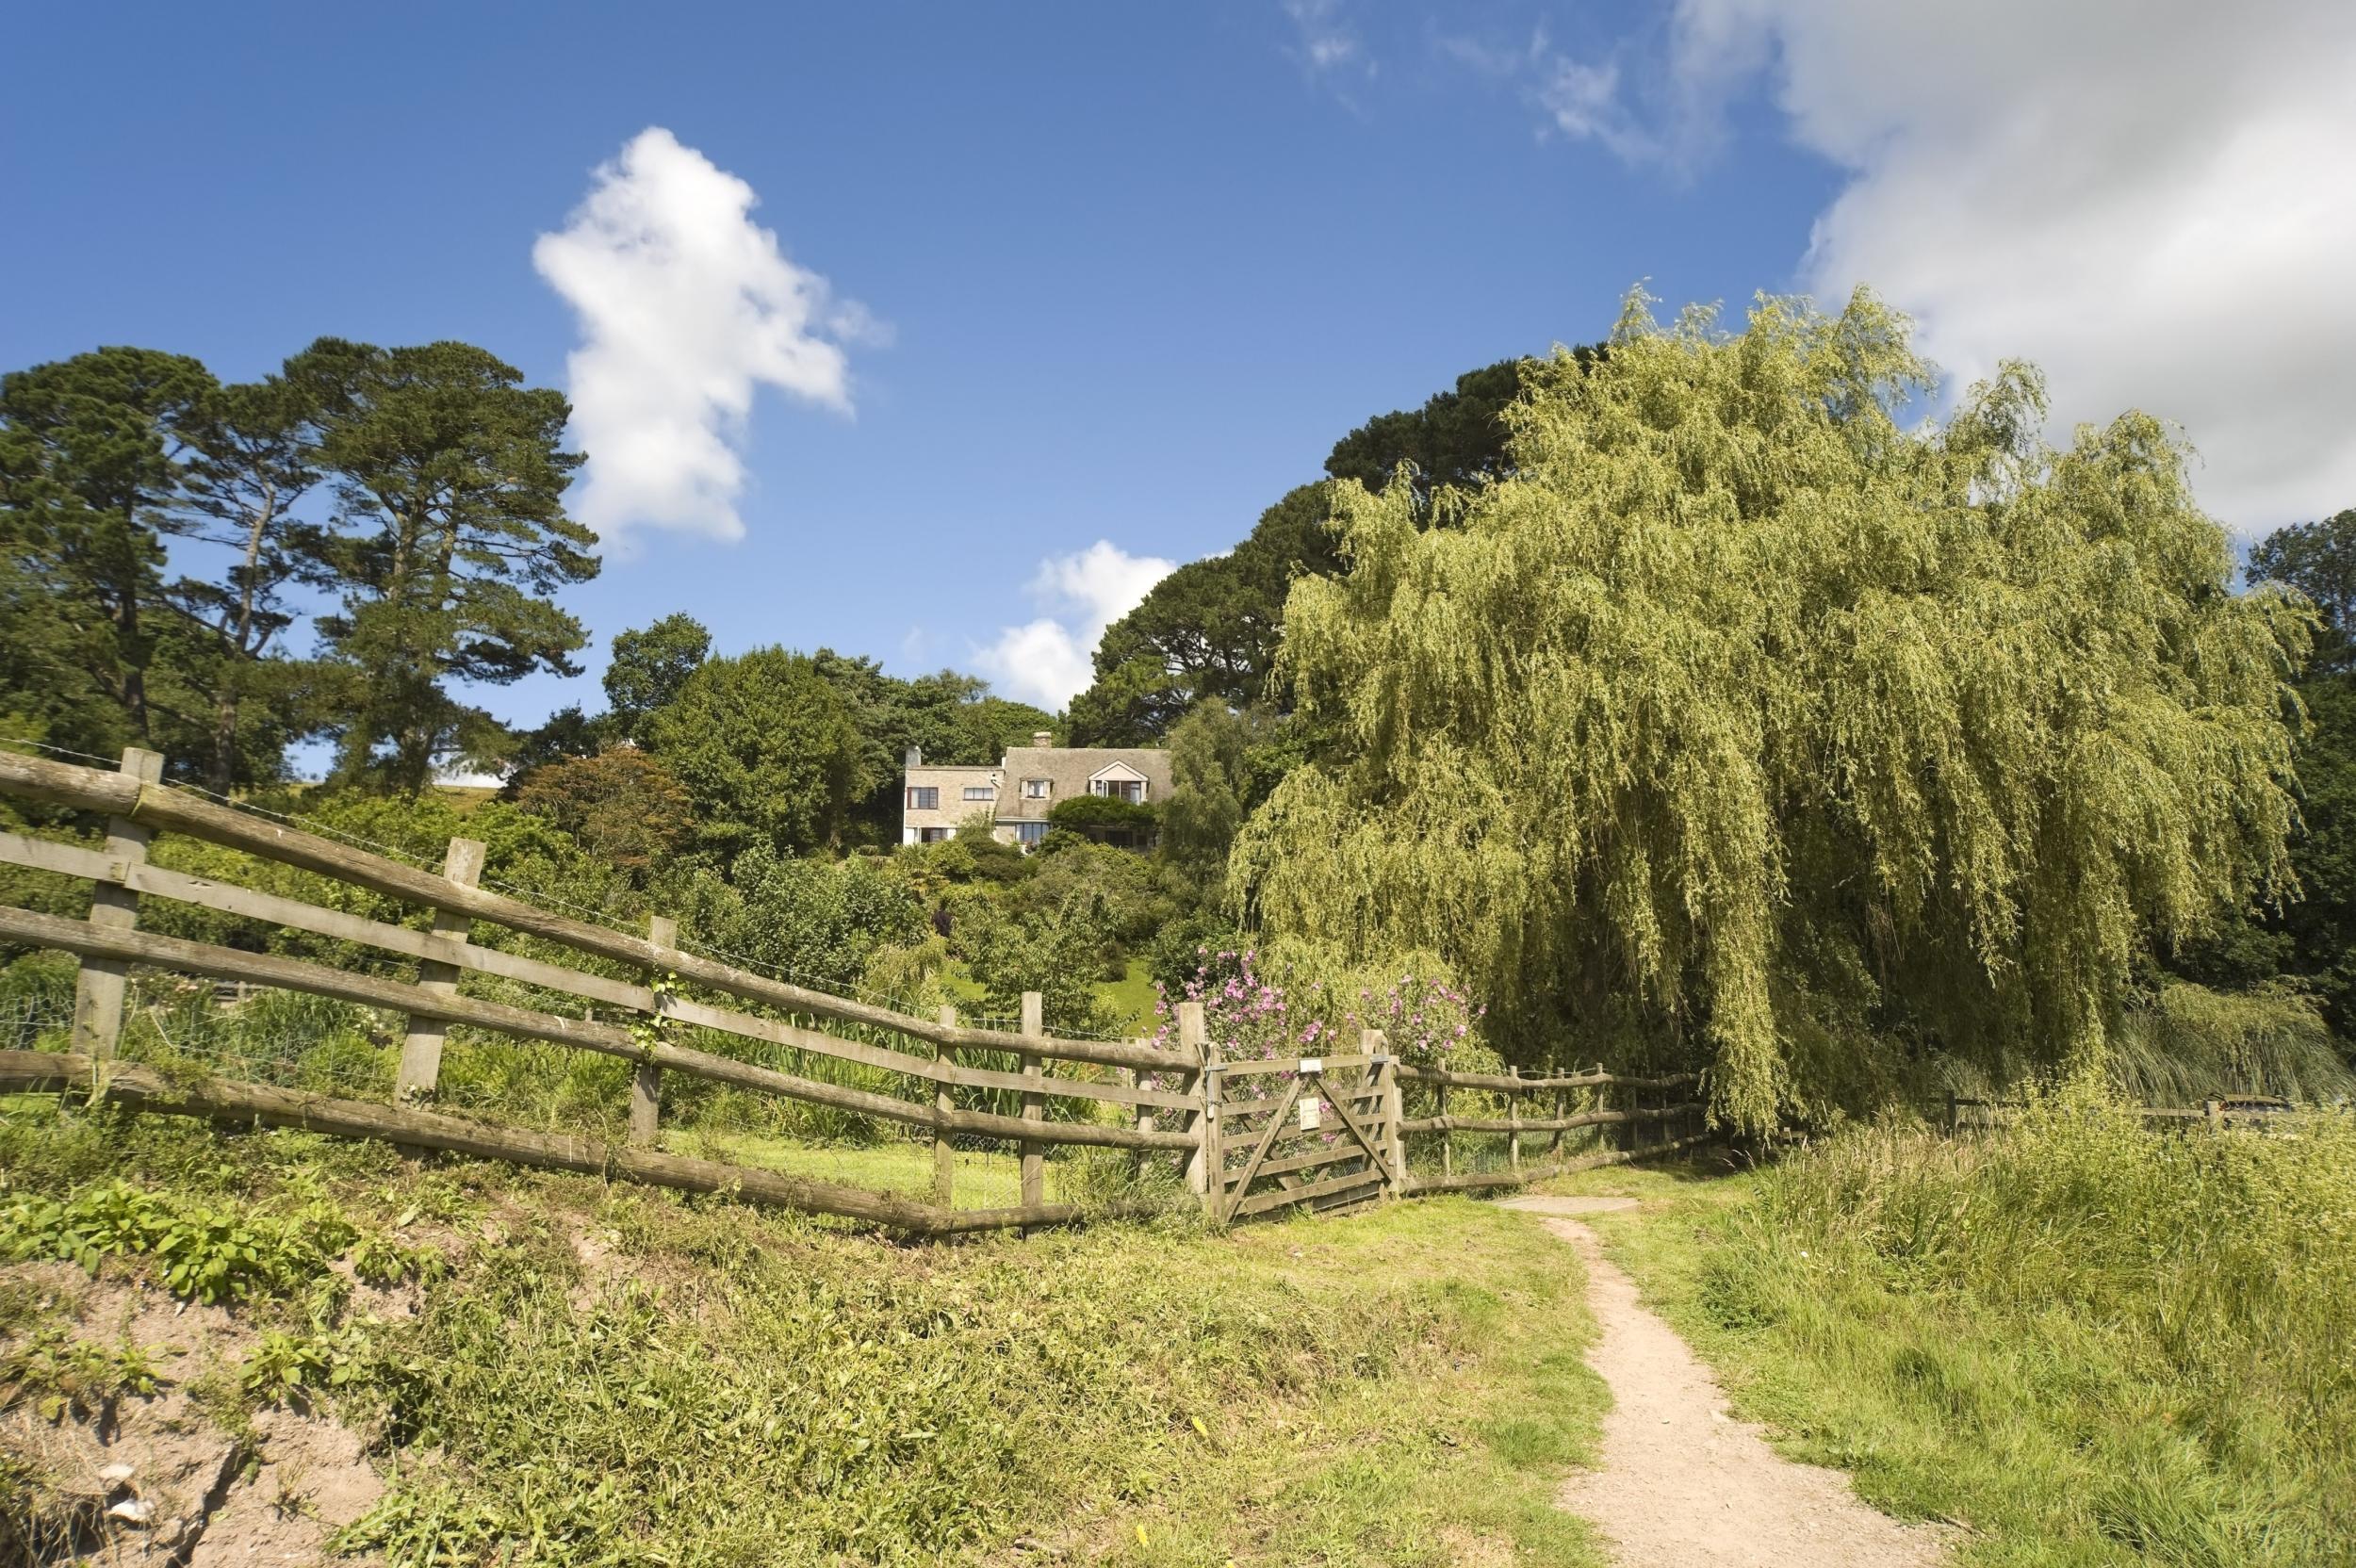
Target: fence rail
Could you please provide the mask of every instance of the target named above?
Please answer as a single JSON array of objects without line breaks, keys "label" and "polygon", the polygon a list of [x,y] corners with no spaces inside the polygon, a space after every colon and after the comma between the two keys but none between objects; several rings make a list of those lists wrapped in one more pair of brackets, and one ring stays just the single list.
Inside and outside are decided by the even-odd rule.
[{"label": "fence rail", "polygon": [[[1065,1222],[1082,1211],[1045,1201],[1044,1163],[1050,1147],[1091,1147],[1183,1157],[1188,1184],[1210,1217],[1221,1221],[1289,1206],[1343,1207],[1385,1195],[1508,1184],[1563,1169],[1562,1135],[1580,1128],[1624,1126],[1632,1144],[1612,1159],[1681,1147],[1669,1124],[1699,1116],[1695,1102],[1642,1106],[1643,1094],[1692,1086],[1694,1076],[1474,1074],[1399,1062],[1380,1031],[1366,1031],[1354,1054],[1222,1063],[1197,1002],[1180,1004],[1177,1052],[1141,1040],[1072,1039],[1046,1032],[1037,993],[1025,996],[1019,1031],[964,1026],[947,1007],[930,1019],[789,983],[680,948],[675,923],[655,915],[642,937],[478,887],[483,846],[453,839],[441,875],[162,785],[160,759],[134,748],[116,774],[0,751],[0,793],[106,817],[103,849],[0,830],[0,862],[91,882],[94,900],[85,921],[0,906],[0,941],[57,949],[79,959],[70,1054],[0,1051],[0,1088],[81,1086],[147,1110],[332,1132],[751,1199],[930,1234]],[[407,1021],[390,1105],[152,1069],[118,1059],[128,975],[145,965],[225,984],[300,992],[401,1015]],[[930,1132],[934,1155],[929,1201],[661,1151],[663,1079],[674,1074]],[[446,1032],[456,1025],[634,1062],[624,1143],[484,1123],[436,1108]],[[392,899],[430,915],[426,930],[152,863],[148,849],[158,833],[177,833]],[[368,949],[416,965],[410,980],[139,930],[139,900],[159,899]],[[906,1096],[826,1081],[666,1038],[689,1028],[895,1075],[911,1087]],[[998,1139],[1020,1150],[1020,1203],[956,1210],[953,1137]],[[479,921],[623,971],[605,973],[468,939]],[[1508,1134],[1508,1172],[1455,1173],[1457,1134]],[[585,1003],[579,1016],[466,993],[469,975]],[[1506,1116],[1448,1114],[1451,1090],[1504,1100]],[[1408,1139],[1437,1137],[1437,1171],[1411,1174]],[[1019,1116],[958,1106],[952,1090],[993,1092]],[[1430,1090],[1435,1115],[1406,1117],[1405,1084]],[[1546,1135],[1547,1163],[1523,1168],[1523,1138]],[[1628,1097],[1618,1109],[1569,1101],[1612,1090]],[[753,1009],[680,995],[680,982]],[[1546,1097],[1553,1114],[1524,1118],[1531,1096]],[[1650,1151],[1633,1145],[1647,1126],[1663,1134]]]}]

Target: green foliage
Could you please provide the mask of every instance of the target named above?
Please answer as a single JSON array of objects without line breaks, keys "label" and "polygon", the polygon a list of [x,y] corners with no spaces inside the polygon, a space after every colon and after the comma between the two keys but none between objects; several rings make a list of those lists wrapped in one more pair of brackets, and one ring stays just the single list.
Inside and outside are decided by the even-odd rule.
[{"label": "green foliage", "polygon": [[2305,710],[2298,747],[2300,828],[2290,848],[2300,896],[2291,902],[2252,911],[2209,937],[2167,955],[2169,967],[2209,984],[2256,984],[2277,976],[2290,977],[2315,996],[2345,1048],[2356,1038],[2356,508],[2321,520],[2279,531],[2253,547],[2247,571],[2251,583],[2275,582],[2304,594],[2325,621],[2316,652],[2297,690]]},{"label": "green foliage", "polygon": [[839,861],[780,856],[765,845],[757,845],[739,858],[733,870],[733,904],[707,918],[708,941],[715,947],[795,976],[805,983],[843,988],[854,986],[879,948],[914,943],[925,935],[924,913],[905,884],[867,859],[856,857]]},{"label": "green foliage", "polygon": [[335,473],[336,526],[319,548],[339,587],[340,608],[316,624],[335,668],[336,779],[415,792],[426,787],[436,760],[453,752],[486,760],[505,749],[506,735],[487,715],[452,695],[450,682],[508,684],[535,670],[576,675],[570,657],[587,640],[578,622],[545,596],[596,576],[595,534],[564,513],[562,494],[581,459],[560,446],[570,409],[559,392],[523,386],[521,373],[482,350],[453,341],[390,350],[323,337],[288,364],[287,374],[319,407],[319,462]]},{"label": "green foliage", "polygon": [[2123,1018],[2106,1064],[2110,1080],[2120,1094],[2135,1102],[2158,1105],[2195,1105],[2207,1097],[2222,1095],[2260,1095],[2311,1102],[2356,1095],[2356,1081],[2313,1000],[2282,985],[2247,992],[2217,992],[2191,983],[2164,984],[2149,1004],[2131,1009]]},{"label": "green foliage", "polygon": [[954,941],[973,979],[985,989],[985,1015],[1001,1023],[1020,1017],[1022,995],[1028,990],[1041,993],[1045,1025],[1053,1034],[1109,1035],[1119,1023],[1101,1001],[1094,984],[1120,956],[1114,933],[1105,928],[1100,899],[1084,895],[1052,906],[1035,906],[1017,916],[990,904],[973,905],[957,923]]},{"label": "green foliage", "polygon": [[188,357],[132,348],[107,348],[0,377],[0,604],[8,609],[8,636],[0,642],[0,672],[11,707],[56,743],[107,756],[128,743],[151,743],[166,732],[172,709],[195,706],[182,673],[188,650],[173,643],[179,621],[164,605],[163,541],[179,479],[170,449],[217,384],[200,364]]},{"label": "green foliage", "polygon": [[1049,822],[1055,826],[1072,829],[1110,828],[1151,830],[1159,820],[1158,808],[1151,803],[1126,801],[1117,797],[1088,794],[1072,796],[1055,803],[1049,812]]},{"label": "green foliage", "polygon": [[1740,1185],[1706,1194],[1678,1183],[1676,1210],[1617,1230],[1614,1248],[1733,1383],[1740,1407],[1795,1434],[1802,1458],[1853,1467],[1867,1497],[1900,1512],[1968,1521],[1975,1561],[2282,1565],[2335,1561],[2356,1530],[2356,1368],[2344,1350],[2356,1332],[2356,1128],[2344,1116],[2259,1134],[2156,1131],[2080,1094],[2046,1100],[2015,1127],[1961,1140],[1891,1125],[1846,1133]]},{"label": "green foliage", "polygon": [[[1185,715],[1205,702],[1242,711],[1283,694],[1269,687],[1290,585],[1298,576],[1334,576],[1344,567],[1333,530],[1331,486],[1315,482],[1290,491],[1267,511],[1235,550],[1182,565],[1154,587],[1136,609],[1108,627],[1093,654],[1094,680],[1071,705],[1071,727],[1074,744],[1135,745],[1168,735]],[[1528,360],[1509,359],[1459,376],[1452,390],[1435,395],[1421,409],[1377,416],[1338,441],[1325,462],[1327,475],[1374,488],[1399,475],[1411,491],[1418,519],[1432,522],[1432,498],[1441,486],[1465,486],[1510,472],[1505,409],[1514,400]],[[1600,349],[1575,351],[1582,364],[1599,356]]]},{"label": "green foliage", "polygon": [[147,1396],[157,1393],[165,1381],[163,1361],[166,1352],[128,1341],[107,1346],[75,1338],[63,1324],[52,1322],[37,1325],[30,1335],[0,1354],[0,1411],[30,1402],[41,1418],[56,1423],[69,1416],[82,1421],[103,1416],[124,1396]]},{"label": "green foliage", "polygon": [[1286,605],[1285,679],[1324,742],[1242,829],[1229,874],[1236,896],[1273,930],[1331,932],[1354,953],[1425,946],[1448,956],[1497,1009],[1503,1048],[1528,1061],[1574,1034],[1622,1063],[1683,1040],[1705,1055],[1714,1114],[1746,1127],[1822,1105],[1848,1064],[1922,1043],[1970,1057],[2101,1052],[2147,941],[2197,931],[2285,881],[2291,755],[2281,682],[2305,646],[2305,611],[2276,593],[2229,594],[2227,541],[2186,494],[2181,451],[2157,420],[2133,413],[2050,451],[2035,372],[2012,366],[1926,437],[1901,428],[1892,412],[1927,381],[1903,320],[1862,293],[1837,318],[1765,300],[1737,335],[1696,310],[1661,328],[1633,301],[1608,355],[1588,366],[1566,354],[1526,372],[1508,478],[1472,492],[1441,492],[1427,531],[1408,486],[1337,488],[1349,575],[1299,580]]},{"label": "green foliage", "polygon": [[1219,703],[1202,703],[1171,730],[1169,744],[1173,789],[1163,809],[1159,852],[1201,891],[1204,904],[1220,902],[1225,864],[1245,814],[1251,721]]},{"label": "green foliage", "polygon": [[685,612],[673,612],[643,629],[627,629],[614,635],[602,684],[610,705],[610,722],[617,737],[644,743],[646,720],[676,698],[685,683],[710,654],[711,637],[708,629]]},{"label": "green foliage", "polygon": [[[2315,522],[2281,529],[2257,544],[2250,551],[2247,571],[2250,582],[2279,582],[2298,589],[2322,612],[2327,626],[2339,635],[2336,644],[2327,642],[2328,652],[2345,658],[2349,635],[2356,634],[2356,507]],[[2316,661],[2319,668],[2333,667],[2322,660]]]},{"label": "green foliage", "polygon": [[759,843],[787,856],[840,843],[853,806],[873,782],[862,759],[862,742],[847,702],[810,658],[773,646],[736,657],[707,660],[680,687],[678,697],[647,720],[648,745],[686,791],[697,812],[696,842],[728,861]]},{"label": "green foliage", "polygon": [[1135,610],[1108,626],[1093,654],[1095,679],[1071,705],[1072,743],[1086,745],[1152,744],[1200,702],[1214,701],[1239,708],[1263,700],[1280,638],[1284,596],[1296,574],[1331,572],[1338,568],[1328,486],[1320,483],[1297,487],[1266,512],[1241,545],[1226,554],[1184,564],[1155,585]]},{"label": "green foliage", "polygon": [[516,808],[546,821],[574,840],[586,853],[617,869],[641,888],[682,848],[694,831],[692,806],[685,792],[660,760],[633,747],[620,747],[592,756],[567,759],[534,769],[520,779],[514,793]]},{"label": "green foliage", "polygon": [[[1508,475],[1513,469],[1509,411],[1521,396],[1524,373],[1541,362],[1513,357],[1459,375],[1451,390],[1433,395],[1420,409],[1377,416],[1338,441],[1324,463],[1328,476],[1377,491],[1403,478],[1427,521],[1432,518],[1433,498],[1445,487],[1465,488]],[[1602,356],[1601,348],[1582,347],[1572,351],[1577,362],[1589,365]]]},{"label": "green foliage", "polygon": [[[307,1331],[266,1328],[237,1370],[239,1391],[254,1403],[307,1406],[314,1396],[370,1380],[381,1372],[366,1335],[355,1326],[328,1331],[315,1326]],[[422,1371],[414,1365],[404,1370]]]},{"label": "green foliage", "polygon": [[154,1257],[167,1288],[210,1305],[259,1294],[284,1294],[321,1274],[327,1262],[356,1240],[356,1233],[333,1212],[316,1211],[291,1217],[258,1215],[144,1190],[116,1181],[84,1188],[63,1199],[19,1194],[0,1201],[0,1257],[74,1262],[94,1275],[108,1257]]}]

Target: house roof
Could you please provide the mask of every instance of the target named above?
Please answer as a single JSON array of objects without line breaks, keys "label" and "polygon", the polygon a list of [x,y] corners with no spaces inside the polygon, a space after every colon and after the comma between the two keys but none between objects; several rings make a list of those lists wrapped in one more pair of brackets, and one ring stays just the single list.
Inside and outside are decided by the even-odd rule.
[{"label": "house roof", "polygon": [[[997,821],[1044,821],[1055,802],[1089,793],[1088,782],[1112,765],[1123,765],[1147,781],[1147,800],[1155,804],[1167,798],[1172,786],[1169,754],[1165,749],[1143,747],[1011,747],[1005,753],[1004,778],[997,801]],[[1050,793],[1046,799],[1027,799],[1023,792],[1023,780],[1043,777],[1050,781]]]}]

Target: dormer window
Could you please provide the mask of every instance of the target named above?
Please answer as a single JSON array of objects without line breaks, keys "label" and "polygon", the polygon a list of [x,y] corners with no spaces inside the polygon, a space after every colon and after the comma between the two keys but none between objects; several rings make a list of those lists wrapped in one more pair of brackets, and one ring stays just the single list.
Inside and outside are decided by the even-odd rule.
[{"label": "dormer window", "polygon": [[1103,778],[1092,781],[1092,792],[1102,796],[1136,803],[1143,803],[1145,791],[1144,781],[1137,779]]},{"label": "dormer window", "polygon": [[1027,799],[1045,799],[1051,795],[1051,781],[1046,778],[1027,778],[1023,781],[1022,789],[1023,797]]}]

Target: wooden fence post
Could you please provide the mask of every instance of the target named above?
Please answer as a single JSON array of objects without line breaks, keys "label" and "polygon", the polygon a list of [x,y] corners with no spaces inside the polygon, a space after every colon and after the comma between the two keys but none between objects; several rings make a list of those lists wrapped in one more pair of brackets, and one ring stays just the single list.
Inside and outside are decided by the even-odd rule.
[{"label": "wooden fence post", "polygon": [[2203,1119],[2209,1131],[2217,1132],[2224,1128],[2225,1121],[2221,1101],[2214,1099],[2203,1100],[2202,1106]]},{"label": "wooden fence post", "polygon": [[[651,1060],[641,1060],[636,1066],[631,1091],[628,1140],[634,1147],[653,1147],[657,1142],[660,1112],[661,1070]],[[652,1015],[659,1030],[671,967],[666,955],[677,946],[677,923],[673,918],[656,915],[648,917],[648,939],[654,946],[664,951],[667,959],[647,976],[649,985],[654,991]]]},{"label": "wooden fence post", "polygon": [[1441,1148],[1441,1171],[1444,1178],[1453,1175],[1453,1132],[1444,1125],[1448,1114],[1449,1088],[1443,1081],[1435,1086],[1435,1114],[1443,1122]]},{"label": "wooden fence post", "polygon": [[[1382,1139],[1386,1154],[1383,1186],[1388,1195],[1399,1196],[1404,1193],[1407,1176],[1404,1139],[1399,1128],[1403,1118],[1403,1091],[1396,1058],[1383,1061],[1376,1070],[1382,1090],[1378,1114],[1384,1119],[1385,1131]],[[1386,1033],[1370,1029],[1362,1034],[1362,1051],[1366,1054],[1390,1057]]]},{"label": "wooden fence post", "polygon": [[[1513,1124],[1509,1135],[1509,1170],[1518,1171],[1521,1164],[1521,1151],[1519,1124],[1521,1119],[1520,1089],[1516,1087],[1508,1091],[1508,1121]],[[1517,1065],[1510,1069],[1511,1078],[1520,1080],[1522,1070]]]},{"label": "wooden fence post", "polygon": [[1191,1001],[1180,1003],[1178,1009],[1180,1055],[1195,1062],[1199,1106],[1192,1114],[1196,1144],[1186,1168],[1189,1190],[1201,1196],[1206,1215],[1218,1213],[1223,1172],[1219,1145],[1219,1073],[1214,1070],[1216,1047],[1209,1039],[1203,1003]]},{"label": "wooden fence post", "polygon": [[[1028,1140],[1022,1145],[1021,1174],[1021,1202],[1027,1207],[1043,1203],[1043,1143]],[[1027,991],[1022,995],[1021,1033],[1028,1037],[1043,1037],[1046,1032],[1043,1021],[1043,998],[1040,992]],[[1044,1114],[1044,1095],[1038,1089],[1027,1087],[1023,1096],[1022,1119],[1027,1122],[1042,1121]],[[1035,1054],[1024,1054],[1022,1058],[1022,1074],[1027,1084],[1038,1085],[1042,1079],[1042,1058]]]},{"label": "wooden fence post", "polygon": [[[396,1102],[431,1100],[437,1091],[439,1068],[447,1032],[446,1022],[412,1017],[408,1021],[396,1081]],[[483,868],[486,846],[480,841],[456,837],[449,842],[443,872],[444,879],[463,887],[475,887]],[[418,985],[449,995],[457,992],[459,969],[438,961],[421,960],[417,972]],[[457,942],[466,941],[470,922],[464,912],[436,909],[432,928],[434,934]]]},{"label": "wooden fence post", "polygon": [[[1569,1090],[1557,1086],[1552,1095],[1552,1119],[1559,1123],[1569,1116]],[[1547,1146],[1547,1164],[1558,1165],[1562,1162],[1562,1151],[1566,1130],[1558,1125],[1552,1132]],[[1547,1070],[1547,1076],[1559,1077],[1562,1075],[1562,1070],[1557,1066]]]},{"label": "wooden fence post", "polygon": [[[955,1153],[948,1123],[955,1112],[953,1086],[945,1077],[935,1082],[934,1105],[941,1121],[934,1131],[932,1197],[936,1205],[945,1210],[954,1206]],[[942,1003],[938,1011],[939,1022],[953,1029],[958,1023],[956,1005]],[[935,1061],[945,1068],[954,1061],[948,1046],[936,1047]]]},{"label": "wooden fence post", "polygon": [[[102,1063],[116,1056],[122,1031],[129,962],[118,959],[83,958],[78,965],[72,1037],[74,1050]],[[119,883],[94,882],[88,920],[92,926],[127,930],[137,924],[138,895]],[[105,854],[121,864],[125,881],[130,866],[144,861],[152,833],[121,817],[109,819]],[[157,753],[130,746],[123,751],[119,771],[145,785],[159,784],[164,759]]]}]

